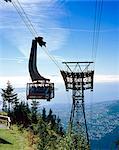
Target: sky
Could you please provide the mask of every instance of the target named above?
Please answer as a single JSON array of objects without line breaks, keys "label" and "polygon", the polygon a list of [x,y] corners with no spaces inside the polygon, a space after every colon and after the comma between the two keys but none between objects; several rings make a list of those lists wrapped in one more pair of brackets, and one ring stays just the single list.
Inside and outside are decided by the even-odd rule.
[{"label": "sky", "polygon": [[[47,49],[49,52],[49,54],[55,58],[61,68],[63,68],[62,61],[92,61],[92,51],[95,14],[95,0],[30,0],[19,0],[20,3],[39,36],[43,36],[45,41],[47,42]],[[32,40],[36,37],[31,34],[13,5],[9,2],[5,2],[4,0],[0,0],[0,87],[4,86],[9,79],[15,87],[21,87],[25,86],[27,82],[30,82],[30,78],[28,70],[28,62]],[[95,68],[95,82],[101,83],[108,82],[119,82],[119,0],[103,0],[103,5],[98,44],[98,48],[96,52]],[[63,81],[61,77],[59,68],[54,64],[41,47],[38,47],[38,55],[37,66],[40,73],[45,77],[50,78],[53,82],[58,83]],[[14,3],[18,6],[18,0],[13,0],[13,4]]]}]

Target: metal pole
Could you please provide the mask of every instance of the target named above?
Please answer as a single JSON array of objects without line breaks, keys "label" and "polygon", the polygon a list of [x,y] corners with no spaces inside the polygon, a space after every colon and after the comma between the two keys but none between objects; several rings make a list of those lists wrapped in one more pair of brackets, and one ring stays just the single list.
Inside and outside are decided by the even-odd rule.
[{"label": "metal pole", "polygon": [[82,98],[82,105],[84,118],[86,131],[87,143],[89,146],[89,138],[87,125],[85,112],[84,99],[84,85],[83,87],[84,83],[83,81],[84,75],[83,71],[82,74],[82,91],[81,89],[82,94],[81,92]]}]

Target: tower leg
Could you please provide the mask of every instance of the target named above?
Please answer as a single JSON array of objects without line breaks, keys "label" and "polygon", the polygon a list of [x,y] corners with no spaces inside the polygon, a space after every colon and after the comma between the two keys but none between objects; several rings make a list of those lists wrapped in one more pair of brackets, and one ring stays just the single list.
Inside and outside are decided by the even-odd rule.
[{"label": "tower leg", "polygon": [[[87,126],[85,112],[84,102],[82,97],[81,96],[77,97],[76,95],[73,95],[73,101],[71,111],[71,113],[69,125],[69,130],[70,134],[72,134],[73,139],[72,139],[75,146],[75,148],[76,150],[81,149],[89,149],[89,139]],[[74,93],[77,94],[76,90]]]}]

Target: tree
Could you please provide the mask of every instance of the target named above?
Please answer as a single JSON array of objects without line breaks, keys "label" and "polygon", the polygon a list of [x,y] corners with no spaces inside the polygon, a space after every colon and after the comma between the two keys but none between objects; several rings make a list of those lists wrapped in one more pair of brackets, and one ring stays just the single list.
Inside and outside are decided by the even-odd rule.
[{"label": "tree", "polygon": [[37,121],[37,117],[38,105],[40,103],[35,100],[33,100],[31,104],[31,117],[32,123],[37,123],[38,119]]},{"label": "tree", "polygon": [[7,112],[7,104],[4,98],[3,97],[3,102],[2,111]]},{"label": "tree", "polygon": [[47,121],[48,123],[53,121],[53,113],[51,109],[50,108],[49,113],[47,117]]},{"label": "tree", "polygon": [[20,102],[13,110],[11,114],[12,122],[15,124],[22,125],[24,127],[29,127],[27,126],[31,125],[31,112],[29,108],[28,103],[22,102]]},{"label": "tree", "polygon": [[[1,95],[3,99],[3,110],[6,110],[7,109],[8,114],[10,114],[11,108],[11,106],[17,103],[18,101],[17,95],[14,91],[14,89],[8,80],[6,89],[2,89],[2,91]],[[8,109],[7,107],[8,105]]]},{"label": "tree", "polygon": [[42,117],[43,121],[46,121],[47,116],[46,115],[46,110],[47,109],[43,108],[42,113]]},{"label": "tree", "polygon": [[64,134],[63,128],[61,124],[61,120],[58,115],[56,122],[57,126],[57,133],[61,135],[65,135]]},{"label": "tree", "polygon": [[47,123],[49,126],[50,124],[51,129],[53,130],[58,134],[63,135],[64,133],[63,128],[61,124],[61,120],[58,116],[57,118],[55,114],[54,115],[51,109],[49,111],[48,115],[46,115],[46,110],[47,109],[43,108],[42,113],[42,117],[43,121]]}]

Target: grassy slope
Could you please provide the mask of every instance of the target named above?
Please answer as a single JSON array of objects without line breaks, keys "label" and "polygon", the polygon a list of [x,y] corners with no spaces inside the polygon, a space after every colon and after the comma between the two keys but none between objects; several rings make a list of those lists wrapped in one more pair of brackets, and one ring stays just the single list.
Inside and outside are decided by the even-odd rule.
[{"label": "grassy slope", "polygon": [[31,150],[33,149],[29,147],[28,144],[27,134],[25,133],[21,133],[20,130],[19,132],[17,127],[13,127],[13,129],[0,129],[0,150]]}]

